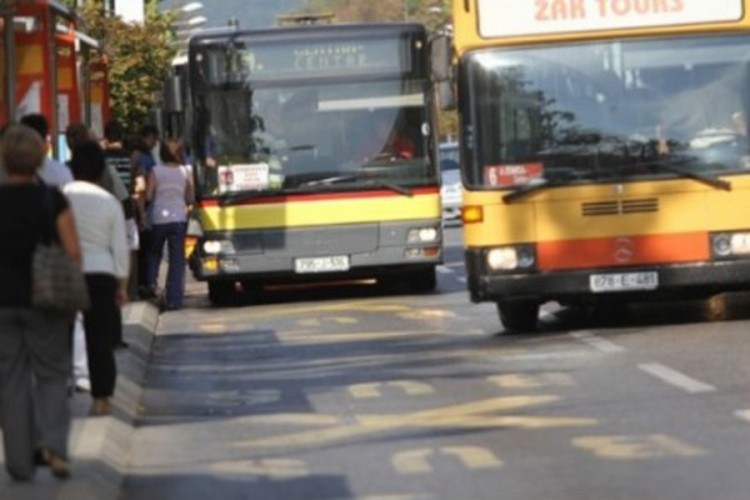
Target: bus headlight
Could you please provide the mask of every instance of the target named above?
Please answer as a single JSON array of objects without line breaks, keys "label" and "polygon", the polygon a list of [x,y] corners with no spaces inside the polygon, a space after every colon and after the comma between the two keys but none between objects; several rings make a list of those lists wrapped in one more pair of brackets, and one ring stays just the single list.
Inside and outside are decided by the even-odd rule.
[{"label": "bus headlight", "polygon": [[202,246],[204,253],[208,255],[231,254],[235,252],[235,250],[232,242],[227,240],[206,240]]},{"label": "bus headlight", "polygon": [[439,236],[439,232],[437,228],[433,227],[426,227],[424,228],[419,228],[410,230],[407,237],[408,243],[433,243],[437,241]]},{"label": "bus headlight", "polygon": [[750,255],[750,232],[737,232],[735,233],[718,233],[712,235],[711,245],[713,254],[715,258],[727,258]]},{"label": "bus headlight", "polygon": [[750,233],[734,233],[731,238],[731,250],[733,255],[746,255],[750,254]]},{"label": "bus headlight", "polygon": [[486,263],[490,270],[495,271],[513,271],[522,270],[527,271],[533,269],[536,264],[536,256],[533,246],[527,245],[521,245],[519,246],[494,248],[487,251],[486,256]]}]

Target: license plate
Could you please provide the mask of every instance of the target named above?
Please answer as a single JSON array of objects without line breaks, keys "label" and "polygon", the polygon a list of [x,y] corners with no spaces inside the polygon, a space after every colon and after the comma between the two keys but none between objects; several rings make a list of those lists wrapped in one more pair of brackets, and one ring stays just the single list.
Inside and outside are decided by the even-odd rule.
[{"label": "license plate", "polygon": [[295,272],[300,274],[309,273],[319,273],[343,271],[349,270],[350,265],[348,256],[327,256],[329,257],[307,258],[303,258],[295,259]]},{"label": "license plate", "polygon": [[635,273],[595,274],[590,276],[590,288],[593,293],[600,293],[627,291],[654,290],[658,288],[658,272],[637,272]]}]

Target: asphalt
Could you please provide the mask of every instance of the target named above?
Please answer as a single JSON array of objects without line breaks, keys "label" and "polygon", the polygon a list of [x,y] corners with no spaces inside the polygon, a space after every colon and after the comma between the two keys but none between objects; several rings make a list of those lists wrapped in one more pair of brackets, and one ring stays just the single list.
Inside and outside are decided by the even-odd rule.
[{"label": "asphalt", "polygon": [[[143,393],[145,376],[155,332],[159,319],[158,309],[148,303],[136,302],[126,306],[123,312],[124,338],[129,344],[129,348],[117,351],[118,376],[112,412],[108,417],[94,417],[89,415],[91,399],[87,393],[76,393],[71,396],[71,408],[74,416],[70,439],[70,449],[73,474],[69,480],[61,481],[54,478],[46,468],[38,469],[34,481],[29,483],[16,483],[6,474],[0,471],[0,500],[105,500],[118,499],[127,470],[132,450],[133,435]],[[4,459],[0,445],[0,468],[4,470]]]}]

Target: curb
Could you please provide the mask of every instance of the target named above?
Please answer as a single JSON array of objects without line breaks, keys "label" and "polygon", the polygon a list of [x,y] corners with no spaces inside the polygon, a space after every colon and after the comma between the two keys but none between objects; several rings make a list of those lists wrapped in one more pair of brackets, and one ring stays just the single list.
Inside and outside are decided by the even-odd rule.
[{"label": "curb", "polygon": [[14,483],[6,476],[0,480],[0,500],[118,500],[128,470],[136,424],[143,394],[148,363],[159,320],[159,310],[149,303],[137,302],[126,306],[123,312],[123,335],[130,347],[117,353],[118,376],[111,415],[104,417],[89,417],[87,413],[91,403],[89,394],[76,394],[72,399],[73,424],[70,437],[70,450],[73,473],[71,479],[61,482],[55,479],[44,469],[38,470],[34,481],[30,483]]}]

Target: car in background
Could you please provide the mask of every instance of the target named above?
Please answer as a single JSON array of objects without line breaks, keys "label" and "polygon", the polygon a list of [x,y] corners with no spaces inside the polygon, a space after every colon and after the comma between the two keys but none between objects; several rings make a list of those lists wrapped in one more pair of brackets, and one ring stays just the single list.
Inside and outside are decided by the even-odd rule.
[{"label": "car in background", "polygon": [[460,169],[459,147],[457,142],[444,142],[439,145],[438,152],[438,157],[441,174],[441,196],[443,220],[446,222],[460,222],[461,218],[462,192]]}]

